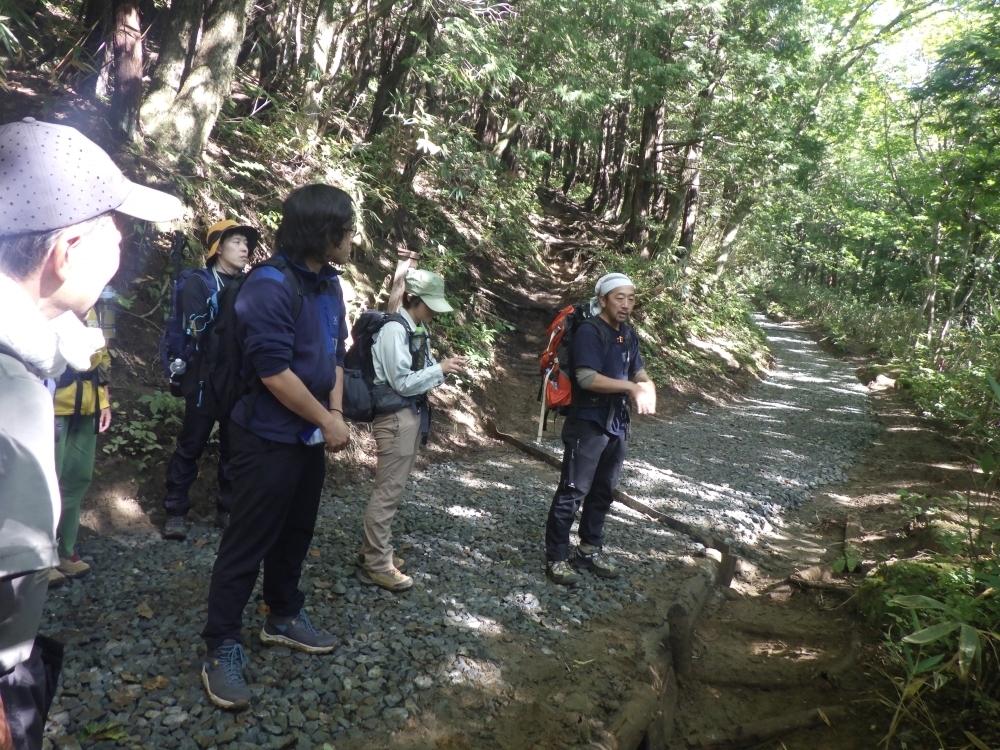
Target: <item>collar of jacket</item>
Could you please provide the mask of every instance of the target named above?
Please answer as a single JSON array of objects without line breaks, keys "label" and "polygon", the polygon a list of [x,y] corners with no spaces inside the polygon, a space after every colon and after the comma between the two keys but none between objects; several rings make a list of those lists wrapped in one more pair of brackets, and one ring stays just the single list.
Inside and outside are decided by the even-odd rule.
[{"label": "collar of jacket", "polygon": [[91,356],[104,345],[104,336],[99,328],[88,328],[73,312],[67,312],[51,320],[45,318],[27,292],[12,278],[0,273],[0,343],[14,352],[39,378],[58,378],[68,366],[81,371],[90,369]]},{"label": "collar of jacket", "polygon": [[306,280],[318,283],[342,275],[343,271],[334,267],[328,263],[324,263],[321,267],[318,272],[313,272],[303,265],[295,262],[282,254],[282,258],[302,277]]}]

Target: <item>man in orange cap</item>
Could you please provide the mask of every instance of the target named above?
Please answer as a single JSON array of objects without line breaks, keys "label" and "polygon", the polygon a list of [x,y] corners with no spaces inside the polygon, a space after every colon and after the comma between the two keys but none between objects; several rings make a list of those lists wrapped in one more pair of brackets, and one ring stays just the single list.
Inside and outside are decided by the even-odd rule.
[{"label": "man in orange cap", "polygon": [[[185,329],[195,342],[204,338],[211,323],[210,298],[243,273],[259,238],[257,230],[230,220],[215,223],[209,230],[206,239],[206,267],[189,276],[180,293],[180,307]],[[206,406],[197,360],[186,364],[186,369],[181,376],[181,391],[186,401],[182,430],[166,473],[167,494],[163,503],[167,518],[163,534],[166,539],[184,540],[188,532],[189,490],[198,475],[198,464],[216,421],[216,416]],[[229,438],[228,419],[219,419],[219,461],[217,473],[218,485],[216,524],[223,529],[228,524],[231,502],[231,482],[229,466]]]}]

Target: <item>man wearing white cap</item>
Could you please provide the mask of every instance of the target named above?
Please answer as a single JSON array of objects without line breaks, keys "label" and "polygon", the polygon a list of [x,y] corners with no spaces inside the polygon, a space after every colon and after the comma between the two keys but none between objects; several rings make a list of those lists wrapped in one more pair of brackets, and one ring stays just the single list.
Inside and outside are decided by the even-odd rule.
[{"label": "man wearing white cap", "polygon": [[[611,273],[598,280],[591,303],[591,316],[579,324],[572,341],[573,398],[562,432],[564,451],[560,482],[551,504],[546,527],[547,576],[555,583],[572,586],[582,579],[574,568],[587,570],[600,577],[617,578],[620,572],[603,552],[603,527],[624,460],[630,421],[628,399],[632,401],[639,414],[654,414],[656,399],[655,388],[644,370],[637,337],[627,322],[635,303],[635,286],[625,274]],[[574,555],[570,556],[570,528],[582,502],[583,510],[579,526],[579,544]]]},{"label": "man wearing white cap", "polygon": [[54,694],[62,657],[62,644],[36,635],[45,599],[49,569],[60,563],[55,540],[61,502],[56,478],[53,399],[42,379],[58,378],[67,367],[88,370],[92,354],[105,343],[100,329],[88,328],[82,320],[118,267],[120,234],[113,219],[113,211],[149,221],[169,221],[179,217],[183,208],[175,197],[129,182],[102,149],[74,129],[28,119],[0,127],[0,748],[34,749],[41,747],[45,716]]}]

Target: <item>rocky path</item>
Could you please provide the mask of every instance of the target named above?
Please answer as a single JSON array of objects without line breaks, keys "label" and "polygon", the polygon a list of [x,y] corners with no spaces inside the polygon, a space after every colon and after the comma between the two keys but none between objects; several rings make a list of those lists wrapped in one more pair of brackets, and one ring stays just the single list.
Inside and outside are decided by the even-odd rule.
[{"label": "rocky path", "polygon": [[[635,665],[628,654],[632,637],[655,620],[654,600],[668,597],[689,571],[700,546],[618,505],[608,520],[609,549],[626,571],[613,583],[591,578],[570,591],[551,585],[544,577],[541,538],[556,473],[500,445],[493,454],[475,461],[437,464],[415,474],[394,528],[398,550],[418,585],[402,597],[360,586],[354,568],[368,486],[327,487],[302,584],[312,619],[342,636],[340,648],[328,658],[260,647],[256,634],[264,619],[253,601],[244,615],[254,694],[253,709],[237,714],[217,710],[206,701],[199,680],[205,598],[219,533],[207,525],[196,527],[185,543],[165,542],[158,535],[107,537],[87,542],[80,551],[95,572],[50,594],[43,630],[69,644],[62,682],[47,728],[48,743],[72,748],[81,738],[88,747],[196,748],[449,747],[566,747],[586,741],[619,706]],[[803,505],[817,486],[836,482],[878,429],[868,416],[865,393],[848,365],[823,353],[804,332],[762,321],[776,359],[775,373],[739,403],[722,407],[696,406],[677,418],[643,420],[635,429],[623,486],[666,512],[724,533],[743,545],[761,545],[781,524],[784,511]]]}]

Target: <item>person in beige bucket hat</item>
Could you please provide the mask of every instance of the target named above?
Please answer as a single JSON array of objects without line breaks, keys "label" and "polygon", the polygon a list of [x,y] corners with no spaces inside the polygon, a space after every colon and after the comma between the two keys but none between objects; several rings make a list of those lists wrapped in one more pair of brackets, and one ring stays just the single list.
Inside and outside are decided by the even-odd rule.
[{"label": "person in beige bucket hat", "polygon": [[57,379],[67,367],[89,370],[91,357],[105,342],[99,328],[87,328],[82,321],[118,267],[120,235],[113,212],[160,223],[180,218],[183,205],[173,196],[130,182],[101,148],[73,128],[29,119],[0,126],[0,494],[0,672],[0,748],[32,749],[41,748],[46,714],[55,691],[62,658],[62,644],[37,634],[46,593],[49,569],[59,564],[55,535],[61,508],[55,462],[53,398],[43,379]]}]

